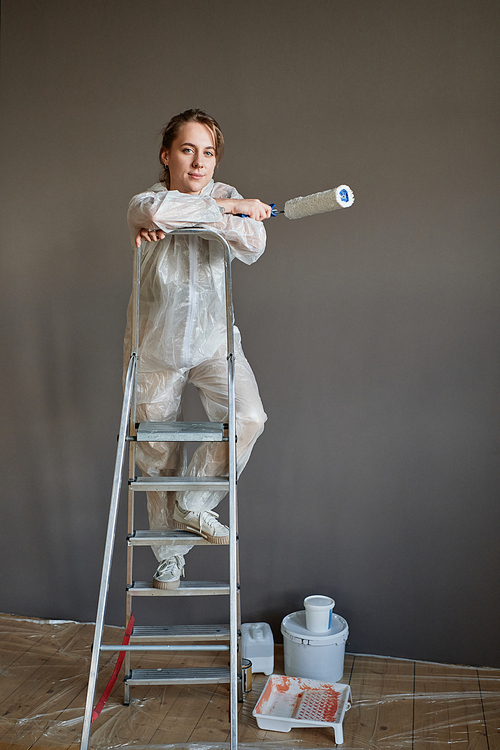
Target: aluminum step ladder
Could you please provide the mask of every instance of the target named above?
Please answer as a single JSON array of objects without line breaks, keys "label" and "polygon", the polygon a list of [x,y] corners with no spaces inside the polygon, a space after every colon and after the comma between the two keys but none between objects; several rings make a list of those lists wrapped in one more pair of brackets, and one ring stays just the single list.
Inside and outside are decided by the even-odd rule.
[{"label": "aluminum step ladder", "polygon": [[[236,476],[236,437],[234,381],[235,373],[232,295],[230,252],[228,242],[215,230],[194,226],[171,230],[172,235],[196,235],[219,243],[224,251],[228,377],[228,423],[136,423],[136,389],[137,377],[140,283],[142,246],[135,251],[132,302],[132,352],[126,376],[108,524],[80,750],[88,749],[100,652],[125,652],[125,675],[124,704],[130,703],[130,688],[137,686],[180,684],[230,683],[230,748],[237,750],[238,738],[238,702],[243,699],[241,668],[241,653],[239,646],[241,623],[237,521]],[[167,541],[174,544],[211,545],[204,538],[186,531],[151,531],[134,529],[135,492],[181,490],[227,490],[229,497],[229,581],[182,581],[177,589],[167,590],[154,588],[151,582],[133,581],[133,556],[134,548]],[[229,624],[158,626],[134,625],[129,645],[103,644],[102,640],[121,486],[127,452],[129,461],[128,484],[127,586],[126,601],[126,627],[132,614],[132,601],[135,596],[169,597],[229,595]],[[136,443],[141,441],[192,442],[225,441],[228,448],[229,472],[227,477],[136,477]],[[137,651],[224,651],[229,651],[229,668],[131,669],[132,654]]]}]

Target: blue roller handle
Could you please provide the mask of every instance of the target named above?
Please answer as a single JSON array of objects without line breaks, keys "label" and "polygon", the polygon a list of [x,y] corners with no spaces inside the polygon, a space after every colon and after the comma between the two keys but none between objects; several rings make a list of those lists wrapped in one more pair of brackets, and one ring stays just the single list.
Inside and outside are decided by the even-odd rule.
[{"label": "blue roller handle", "polygon": [[[272,210],[271,212],[271,216],[277,216],[278,212],[274,209],[276,209],[276,204],[272,203],[274,204],[268,204],[270,205]],[[242,214],[239,214],[237,215],[243,218],[247,218],[250,216]]]}]

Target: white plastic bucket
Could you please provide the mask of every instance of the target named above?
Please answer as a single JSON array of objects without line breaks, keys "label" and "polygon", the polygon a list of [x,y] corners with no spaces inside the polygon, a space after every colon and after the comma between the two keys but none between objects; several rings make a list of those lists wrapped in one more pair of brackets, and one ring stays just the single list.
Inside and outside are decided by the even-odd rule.
[{"label": "white plastic bucket", "polygon": [[343,677],[344,665],[345,645],[348,635],[348,624],[343,618],[336,614],[332,613],[330,630],[323,634],[313,634],[306,627],[305,611],[299,611],[286,616],[282,621],[281,629],[284,639],[284,660],[285,674],[289,676],[309,678],[329,682],[337,682]]},{"label": "white plastic bucket", "polygon": [[331,597],[320,595],[313,595],[305,598],[304,603],[306,618],[306,626],[309,631],[316,633],[324,633],[330,630],[332,618],[332,612],[335,602]]}]

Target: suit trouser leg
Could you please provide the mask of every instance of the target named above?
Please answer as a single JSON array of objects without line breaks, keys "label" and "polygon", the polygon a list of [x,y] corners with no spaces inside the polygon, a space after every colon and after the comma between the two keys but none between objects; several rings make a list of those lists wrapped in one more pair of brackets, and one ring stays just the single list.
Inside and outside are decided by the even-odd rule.
[{"label": "suit trouser leg", "polygon": [[[171,367],[161,372],[149,373],[138,373],[138,394],[137,415],[138,421],[177,421],[181,419],[183,391],[188,378],[187,373],[181,373]],[[157,477],[182,475],[185,470],[185,445],[181,443],[172,443],[158,442],[154,443],[140,442],[137,446],[136,460],[144,476]],[[174,492],[147,492],[147,504],[150,530],[168,530],[173,528],[171,519],[176,500]],[[191,549],[192,545],[164,544],[151,546],[158,561],[164,560],[175,554],[185,554]]]},{"label": "suit trouser leg", "polygon": [[[241,347],[237,342],[235,356],[235,400],[237,447],[237,471],[239,475],[247,463],[256,440],[262,432],[267,418],[262,405],[256,381],[250,366],[243,353]],[[203,405],[209,420],[216,422],[227,422],[228,410],[227,360],[224,350],[208,360],[192,368],[189,373],[189,381],[197,387]],[[214,442],[200,445],[193,456],[186,473],[189,476],[222,476],[228,474],[228,451],[227,444]],[[215,508],[225,495],[225,491],[177,492],[177,501],[182,509],[198,512]]]}]

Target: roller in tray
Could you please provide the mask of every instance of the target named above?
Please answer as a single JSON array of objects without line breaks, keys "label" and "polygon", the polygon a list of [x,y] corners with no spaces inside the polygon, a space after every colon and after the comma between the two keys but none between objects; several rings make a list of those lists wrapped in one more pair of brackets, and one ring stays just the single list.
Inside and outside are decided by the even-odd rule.
[{"label": "roller in tray", "polygon": [[271,675],[253,711],[259,728],[267,730],[287,732],[294,728],[319,727],[333,727],[337,745],[343,743],[343,731],[342,724],[345,713],[350,707],[351,692],[350,686],[339,683],[328,683],[307,678],[276,675]]}]

